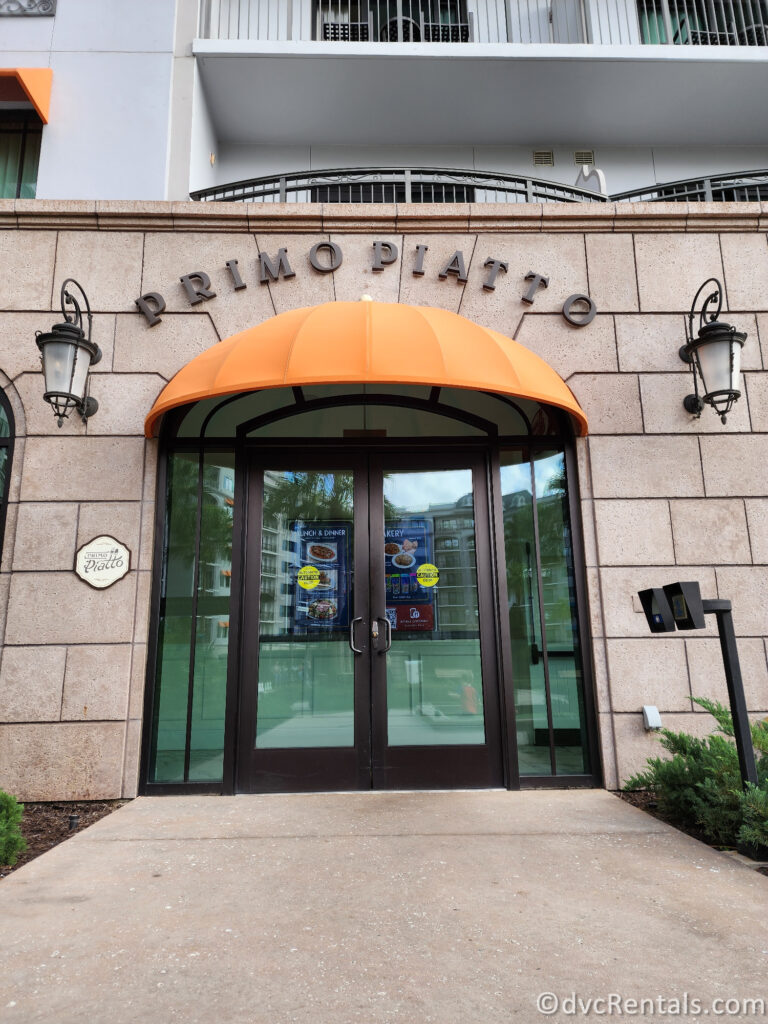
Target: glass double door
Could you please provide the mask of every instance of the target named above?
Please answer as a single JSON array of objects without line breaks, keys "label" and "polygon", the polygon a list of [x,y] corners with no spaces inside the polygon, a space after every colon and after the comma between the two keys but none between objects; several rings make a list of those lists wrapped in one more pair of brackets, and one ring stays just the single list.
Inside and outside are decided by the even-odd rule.
[{"label": "glass double door", "polygon": [[238,790],[254,792],[384,788],[488,787],[503,784],[485,465],[475,454],[347,454],[337,451],[309,457],[293,453],[253,453],[249,463],[240,691]]}]

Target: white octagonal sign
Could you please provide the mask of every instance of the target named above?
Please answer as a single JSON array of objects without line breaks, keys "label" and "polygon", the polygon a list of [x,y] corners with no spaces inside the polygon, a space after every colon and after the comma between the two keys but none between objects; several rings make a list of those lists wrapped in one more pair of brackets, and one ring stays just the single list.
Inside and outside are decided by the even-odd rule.
[{"label": "white octagonal sign", "polygon": [[107,588],[124,577],[130,570],[130,550],[123,544],[111,536],[103,535],[95,538],[84,545],[78,550],[75,565],[75,571],[80,578],[93,587],[99,589]]}]

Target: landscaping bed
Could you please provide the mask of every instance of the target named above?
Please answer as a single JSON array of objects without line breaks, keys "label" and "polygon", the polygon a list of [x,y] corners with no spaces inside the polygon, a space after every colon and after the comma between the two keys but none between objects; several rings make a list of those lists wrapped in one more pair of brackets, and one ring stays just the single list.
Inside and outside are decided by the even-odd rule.
[{"label": "landscaping bed", "polygon": [[[26,863],[32,860],[68,839],[125,804],[124,799],[113,801],[64,802],[44,803],[25,803],[21,827],[21,831],[26,841],[26,848],[18,857],[16,864],[12,866],[0,866],[0,878],[4,878]],[[74,826],[70,827],[70,817]]]}]

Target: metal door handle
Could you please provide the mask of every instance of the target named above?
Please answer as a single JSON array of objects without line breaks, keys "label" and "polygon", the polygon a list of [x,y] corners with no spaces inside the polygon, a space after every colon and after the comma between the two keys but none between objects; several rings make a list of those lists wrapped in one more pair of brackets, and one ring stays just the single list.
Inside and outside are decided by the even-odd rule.
[{"label": "metal door handle", "polygon": [[363,621],[363,617],[356,617],[351,620],[349,632],[349,645],[352,651],[357,654],[361,654],[364,653],[362,648],[356,647],[354,641],[354,634],[355,624]]},{"label": "metal door handle", "polygon": [[382,648],[380,653],[385,653],[390,650],[392,643],[392,630],[391,623],[388,617],[377,617],[377,621],[381,621],[385,624],[386,636],[385,646]]}]

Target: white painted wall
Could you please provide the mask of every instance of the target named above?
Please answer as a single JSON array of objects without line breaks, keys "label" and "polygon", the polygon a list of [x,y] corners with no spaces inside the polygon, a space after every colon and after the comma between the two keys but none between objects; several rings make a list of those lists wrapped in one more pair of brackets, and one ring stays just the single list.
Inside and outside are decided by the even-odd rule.
[{"label": "white painted wall", "polygon": [[[201,188],[249,178],[331,168],[404,166],[472,169],[519,174],[559,183],[575,184],[579,170],[574,158],[575,149],[591,148],[587,140],[578,140],[572,144],[552,146],[541,142],[515,146],[389,147],[339,147],[300,145],[285,147],[220,144],[215,169],[206,178],[208,185],[194,185]],[[768,145],[750,147],[694,148],[608,147],[595,149],[596,164],[606,175],[608,190],[613,193],[696,176],[768,168]],[[533,166],[533,149],[552,148],[555,161],[554,167]]]},{"label": "white painted wall", "polygon": [[[218,183],[221,160],[218,141],[210,114],[203,86],[196,65],[195,70],[193,91],[191,148],[189,183],[189,191],[208,188]],[[229,177],[230,182],[238,179],[235,177]],[[216,162],[211,163],[211,154]],[[232,170],[237,162],[233,161]]]},{"label": "white painted wall", "polygon": [[732,147],[721,149],[714,147],[687,147],[683,150],[660,148],[654,150],[654,158],[657,181],[672,181],[689,177],[695,174],[704,175],[717,174],[724,170],[744,171],[768,168],[768,145]]},{"label": "white painted wall", "polygon": [[0,52],[3,66],[19,66],[7,58],[14,51],[21,53],[46,53],[51,49],[55,18],[45,17],[3,17],[0,21]]},{"label": "white painted wall", "polygon": [[166,198],[167,145],[176,0],[60,0],[55,18],[0,18],[0,66],[52,67],[53,75],[50,121],[43,131],[37,194],[40,199],[162,199]]},{"label": "white painted wall", "polygon": [[54,74],[50,124],[44,129],[36,196],[41,199],[165,199],[171,54],[89,53],[52,53],[51,64]]}]

